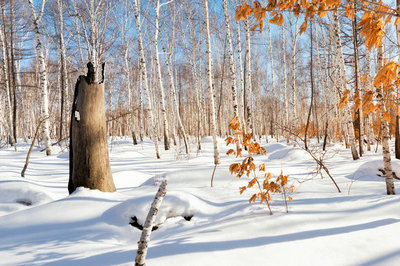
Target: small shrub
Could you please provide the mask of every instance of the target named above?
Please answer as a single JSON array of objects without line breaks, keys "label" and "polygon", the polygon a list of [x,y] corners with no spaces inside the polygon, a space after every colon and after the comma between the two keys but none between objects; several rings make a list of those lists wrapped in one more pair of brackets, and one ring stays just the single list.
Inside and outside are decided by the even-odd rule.
[{"label": "small shrub", "polygon": [[241,194],[246,190],[254,187],[258,192],[253,194],[249,200],[249,203],[255,202],[258,199],[260,199],[260,204],[265,203],[268,207],[270,213],[272,216],[272,211],[270,205],[271,197],[271,193],[278,193],[282,194],[285,204],[286,211],[288,211],[287,205],[287,201],[291,202],[292,198],[289,195],[293,192],[294,186],[288,186],[288,175],[283,175],[283,172],[273,181],[271,173],[266,171],[266,165],[263,163],[257,166],[254,162],[253,155],[266,155],[266,150],[257,142],[253,140],[251,133],[243,134],[239,123],[238,117],[234,117],[229,124],[229,129],[234,133],[225,140],[227,145],[231,144],[236,145],[236,149],[229,149],[227,155],[233,155],[237,157],[242,157],[243,150],[247,150],[247,154],[242,162],[231,164],[229,168],[231,174],[236,176],[238,178],[245,176],[250,179],[247,185],[239,188],[240,194]]}]

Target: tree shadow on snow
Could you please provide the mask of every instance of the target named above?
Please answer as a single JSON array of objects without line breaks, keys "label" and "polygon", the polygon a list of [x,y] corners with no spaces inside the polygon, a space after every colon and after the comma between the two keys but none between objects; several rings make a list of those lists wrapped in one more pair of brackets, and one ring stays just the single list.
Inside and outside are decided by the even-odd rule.
[{"label": "tree shadow on snow", "polygon": [[377,228],[378,227],[399,223],[400,219],[383,219],[367,223],[333,228],[313,230],[295,233],[273,236],[258,237],[256,238],[225,241],[206,242],[196,243],[184,243],[184,239],[178,239],[173,243],[151,247],[148,254],[148,258],[155,258],[189,253],[206,252],[239,249],[251,247],[262,246],[272,244],[302,240],[334,235],[344,234],[359,231]]}]

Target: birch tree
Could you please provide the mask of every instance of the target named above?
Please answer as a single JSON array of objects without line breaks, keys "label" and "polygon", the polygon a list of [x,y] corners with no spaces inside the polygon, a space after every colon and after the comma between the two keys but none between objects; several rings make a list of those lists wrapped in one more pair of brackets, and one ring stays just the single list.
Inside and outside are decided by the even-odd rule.
[{"label": "birch tree", "polygon": [[245,71],[244,78],[245,76],[244,83],[244,88],[245,97],[244,95],[245,111],[245,117],[248,133],[253,134],[252,111],[252,84],[251,57],[251,44],[250,27],[248,24],[249,22],[250,21],[246,20],[244,21],[245,35],[246,50],[245,55]]},{"label": "birch tree", "polygon": [[[389,124],[387,120],[384,115],[387,111],[383,94],[383,89],[381,85],[376,88],[376,98],[378,102],[380,109],[381,126],[382,134],[382,151],[384,166],[384,170],[386,186],[387,194],[390,195],[394,195],[395,193],[393,178],[393,173],[392,169],[390,148],[389,143],[390,135],[389,128]],[[384,52],[383,45],[379,45],[377,52],[377,72],[381,70],[384,65],[383,54]]]},{"label": "birch tree", "polygon": [[61,89],[60,112],[60,116],[59,137],[60,141],[63,137],[63,123],[65,114],[64,112],[67,106],[66,105],[68,97],[68,86],[69,88],[68,79],[67,66],[65,48],[64,33],[63,0],[57,0],[57,4],[59,16],[60,32],[59,40],[60,44],[59,50],[60,50],[61,83]]},{"label": "birch tree", "polygon": [[175,115],[178,123],[179,129],[181,131],[182,137],[184,141],[185,149],[186,154],[189,154],[189,146],[188,139],[185,128],[182,122],[181,116],[181,112],[179,110],[179,103],[177,99],[177,95],[175,83],[173,76],[172,63],[172,55],[171,51],[167,48],[166,50],[165,48],[166,59],[166,63],[168,75],[170,90],[173,102],[174,110]]},{"label": "birch tree", "polygon": [[28,0],[32,15],[32,22],[33,30],[35,35],[36,47],[36,56],[39,66],[39,71],[40,75],[39,80],[39,86],[41,90],[41,120],[45,119],[47,120],[44,123],[42,127],[42,138],[45,144],[46,150],[46,155],[51,155],[52,151],[51,148],[49,126],[49,119],[47,119],[49,116],[48,87],[47,72],[44,55],[42,48],[42,44],[41,35],[39,24],[42,18],[45,6],[47,0],[42,0],[39,12],[36,12],[33,2],[33,0]]},{"label": "birch tree", "polygon": [[169,151],[170,147],[169,140],[168,123],[166,111],[164,91],[163,79],[161,71],[161,66],[159,58],[158,43],[158,38],[160,30],[159,27],[159,23],[160,11],[161,7],[172,2],[172,1],[167,2],[160,5],[160,0],[155,0],[155,15],[154,28],[155,26],[153,43],[154,55],[154,61],[156,66],[158,84],[159,94],[160,105],[164,128],[163,127],[164,135],[164,149]]},{"label": "birch tree", "polygon": [[161,158],[159,150],[158,141],[156,131],[153,111],[152,106],[152,100],[150,96],[150,92],[146,60],[144,51],[142,31],[141,30],[141,21],[138,4],[138,0],[134,0],[134,14],[135,18],[136,28],[138,39],[138,44],[140,68],[141,73],[143,80],[143,88],[146,99],[148,121],[151,139],[154,141],[155,147],[156,156],[158,159]]},{"label": "birch tree", "polygon": [[[10,85],[8,77],[8,58],[7,54],[6,49],[7,44],[5,38],[5,28],[4,21],[2,27],[0,30],[0,41],[1,43],[3,60],[2,65],[2,71],[4,83],[4,89],[6,97],[5,101],[6,105],[5,107],[6,111],[6,116],[8,127],[8,143],[13,146],[15,142],[12,130],[13,128],[12,124],[13,122],[12,117],[10,90]],[[4,10],[4,6],[2,6],[2,11]]]},{"label": "birch tree", "polygon": [[238,111],[237,90],[237,85],[236,66],[236,62],[234,57],[233,48],[233,40],[231,26],[231,19],[229,13],[228,7],[227,0],[223,0],[223,6],[225,22],[228,46],[229,62],[230,77],[231,83],[231,89],[233,104],[233,112],[234,117],[238,117]]},{"label": "birch tree", "polygon": [[209,104],[211,119],[210,128],[211,126],[211,133],[213,138],[214,152],[214,166],[220,164],[220,159],[219,155],[217,138],[216,133],[216,117],[215,113],[214,94],[213,86],[212,65],[211,43],[210,32],[209,20],[208,5],[208,0],[203,0],[204,27],[206,43],[206,65],[207,85],[209,97]]},{"label": "birch tree", "polygon": [[[290,129],[289,128],[289,93],[287,83],[287,65],[286,67],[287,62],[286,57],[287,59],[286,48],[286,39],[285,28],[283,25],[281,26],[282,48],[283,70],[283,86],[284,100],[285,120],[284,125],[286,126],[286,130]],[[289,133],[287,133],[286,136],[287,142],[289,142]]]},{"label": "birch tree", "polygon": [[[342,47],[341,41],[339,19],[336,10],[333,14],[333,18],[334,28],[333,26],[334,33],[335,47],[335,51],[337,58],[338,65],[339,71],[338,76],[339,74],[339,93],[341,97],[344,95],[346,88],[346,77],[345,66]],[[360,159],[358,154],[355,145],[355,139],[353,122],[350,108],[347,104],[343,109],[345,124],[347,128],[342,129],[347,131],[348,135],[348,139],[353,159],[354,160]]]},{"label": "birch tree", "polygon": [[[190,149],[186,129],[183,123],[182,118],[182,114],[177,96],[176,83],[175,85],[172,57],[173,59],[173,52],[172,52],[176,34],[175,33],[175,29],[174,25],[175,23],[175,19],[172,20],[172,32],[169,34],[171,38],[167,38],[167,31],[164,32],[165,37],[165,41],[163,45],[163,49],[165,56],[165,61],[167,72],[168,77],[169,87],[170,94],[172,99],[173,111],[175,117],[181,134],[184,142],[186,155],[190,153]],[[175,140],[175,128],[173,128],[173,135]],[[175,18],[175,9],[173,9],[173,17]],[[173,141],[176,142],[176,140]]]}]

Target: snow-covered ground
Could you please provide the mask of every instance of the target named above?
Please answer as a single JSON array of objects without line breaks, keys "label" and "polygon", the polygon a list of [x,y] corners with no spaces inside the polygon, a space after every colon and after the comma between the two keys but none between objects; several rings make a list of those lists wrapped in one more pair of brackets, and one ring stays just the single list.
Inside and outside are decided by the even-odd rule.
[{"label": "snow-covered ground", "polygon": [[[386,196],[384,179],[376,175],[382,162],[380,153],[368,152],[359,161],[352,161],[350,152],[339,145],[330,145],[325,161],[343,193],[338,193],[329,178],[315,175],[316,164],[306,152],[298,148],[298,144],[281,142],[263,143],[268,153],[267,157],[256,158],[266,162],[267,169],[274,175],[278,175],[282,169],[296,188],[287,214],[280,196],[273,197],[272,206],[275,215],[270,216],[265,205],[247,203],[252,189],[239,195],[239,187],[247,184],[247,180],[237,179],[229,174],[228,167],[236,159],[224,155],[228,148],[220,139],[221,162],[216,171],[213,188],[209,187],[213,167],[213,155],[212,142],[207,137],[203,141],[203,150],[197,153],[193,143],[191,155],[183,155],[183,147],[162,153],[162,160],[156,160],[152,144],[148,140],[134,147],[129,140],[118,140],[110,143],[111,168],[117,189],[117,193],[106,193],[80,188],[69,197],[67,192],[68,172],[68,152],[59,152],[47,158],[37,146],[33,152],[24,179],[20,175],[29,145],[19,144],[17,153],[11,148],[0,149],[0,265],[133,265],[138,241],[141,231],[129,224],[131,217],[136,216],[139,223],[143,222],[157,189],[157,184],[165,177],[168,181],[168,190],[157,218],[160,228],[152,233],[147,259],[147,265],[375,265],[400,265],[400,196]],[[400,161],[393,159],[394,168],[400,176]],[[395,181],[396,193],[400,193],[400,182]],[[189,222],[183,218],[193,216]]]}]

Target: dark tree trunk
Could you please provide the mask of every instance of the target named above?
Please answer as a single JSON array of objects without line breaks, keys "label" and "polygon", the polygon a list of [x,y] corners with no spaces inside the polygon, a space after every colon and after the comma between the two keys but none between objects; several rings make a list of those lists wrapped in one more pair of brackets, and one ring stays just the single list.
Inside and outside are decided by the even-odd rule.
[{"label": "dark tree trunk", "polygon": [[305,127],[304,140],[305,150],[307,150],[308,152],[307,136],[310,119],[311,114],[313,106],[314,96],[314,89],[313,70],[313,26],[311,23],[310,32],[310,73],[311,93],[311,99],[308,114]]},{"label": "dark tree trunk", "polygon": [[326,119],[325,130],[325,132],[323,144],[323,151],[327,150],[326,149],[327,140],[328,136],[328,129],[329,123],[328,119]]},{"label": "dark tree trunk", "polygon": [[400,159],[400,140],[399,119],[400,121],[398,113],[396,116],[395,131],[395,157],[396,159]]},{"label": "dark tree trunk", "polygon": [[138,144],[136,135],[134,130],[132,130],[132,133],[133,145],[137,145]]},{"label": "dark tree trunk", "polygon": [[94,70],[92,64],[88,63],[88,76],[80,76],[75,87],[74,98],[71,117],[70,140],[70,177],[68,187],[70,194],[77,188],[81,186],[92,189],[97,189],[104,192],[114,192],[116,189],[112,177],[110,167],[107,140],[107,134],[105,110],[104,83],[97,84],[94,80]]}]

